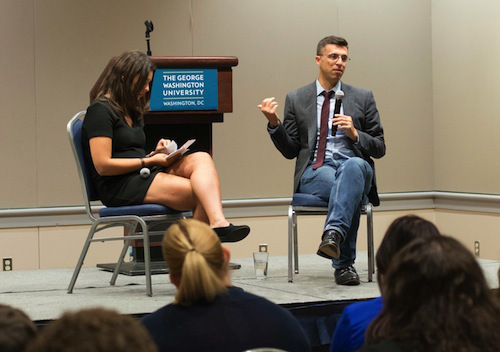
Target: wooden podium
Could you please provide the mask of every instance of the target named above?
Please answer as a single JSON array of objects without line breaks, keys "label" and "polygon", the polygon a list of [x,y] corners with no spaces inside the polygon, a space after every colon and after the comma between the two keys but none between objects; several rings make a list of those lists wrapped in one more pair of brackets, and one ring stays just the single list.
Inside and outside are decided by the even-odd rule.
[{"label": "wooden podium", "polygon": [[206,151],[212,154],[212,123],[223,122],[223,114],[228,113],[233,111],[232,91],[232,67],[238,65],[238,60],[235,56],[211,57],[190,57],[179,56],[177,57],[152,57],[152,61],[160,68],[183,69],[217,69],[218,93],[218,108],[215,110],[193,110],[171,111],[152,111],[145,115],[145,121],[146,125],[145,129],[148,143],[146,150],[154,149],[158,140],[162,138],[174,139],[178,142],[182,143],[188,139],[196,138],[196,143],[189,149],[199,151]]},{"label": "wooden podium", "polygon": [[[192,70],[216,70],[217,92],[217,108],[205,110],[190,110],[186,109],[171,111],[151,111],[144,115],[146,139],[146,151],[155,149],[157,141],[162,138],[175,140],[179,146],[189,139],[196,139],[196,141],[189,149],[193,151],[206,151],[212,155],[212,123],[223,123],[223,114],[233,112],[232,87],[232,67],[238,66],[238,58],[233,56],[151,56],[152,60],[159,69],[184,70],[188,72]],[[144,275],[144,254],[142,241],[135,240],[132,245],[134,259],[130,262],[122,264],[120,273],[128,275]],[[152,236],[150,245],[151,253],[152,274],[167,273],[168,269],[163,259],[161,249],[161,236]],[[115,264],[98,264],[98,267],[112,271]],[[232,269],[239,268],[241,265],[231,264]],[[151,86],[155,86],[156,74]]]}]

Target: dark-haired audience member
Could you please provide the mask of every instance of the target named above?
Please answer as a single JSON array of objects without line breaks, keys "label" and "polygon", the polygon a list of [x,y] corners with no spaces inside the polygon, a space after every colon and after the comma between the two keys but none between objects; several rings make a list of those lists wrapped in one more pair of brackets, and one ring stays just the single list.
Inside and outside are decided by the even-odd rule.
[{"label": "dark-haired audience member", "polygon": [[6,305],[0,304],[0,352],[21,352],[25,350],[26,346],[37,334],[37,328],[30,318],[22,311],[16,308]]},{"label": "dark-haired audience member", "polygon": [[[440,232],[434,224],[420,217],[413,215],[407,215],[394,220],[387,230],[383,239],[377,251],[376,259],[378,284],[381,285],[390,262],[397,253],[406,245],[416,239],[421,238],[425,239],[440,235]],[[331,352],[341,352],[354,351],[360,348],[363,344],[366,329],[370,323],[380,312],[383,305],[381,296],[374,299],[361,302],[357,302],[346,307],[343,312],[335,330],[331,345]]]},{"label": "dark-haired audience member", "polygon": [[500,306],[493,296],[492,291],[488,286],[481,268],[471,252],[455,239],[445,236],[437,236],[430,239],[416,240],[401,250],[391,263],[382,283],[382,294],[384,298],[384,308],[367,329],[365,346],[359,351],[405,351],[418,352],[422,351],[445,352],[498,352],[500,344]]},{"label": "dark-haired audience member", "polygon": [[266,347],[301,352],[310,351],[310,344],[298,321],[285,309],[261,297],[248,293],[231,285],[229,274],[229,251],[223,247],[215,233],[205,224],[195,220],[184,220],[168,228],[162,243],[163,254],[170,270],[170,280],[178,288],[174,302],[144,317],[142,321],[155,341],[160,351],[245,351],[250,349]]},{"label": "dark-haired audience member", "polygon": [[113,310],[101,308],[93,308],[74,312],[66,312],[59,319],[55,320],[41,330],[37,337],[28,347],[27,352],[152,352],[156,352],[157,348],[146,330],[139,322],[130,316],[122,315]]}]

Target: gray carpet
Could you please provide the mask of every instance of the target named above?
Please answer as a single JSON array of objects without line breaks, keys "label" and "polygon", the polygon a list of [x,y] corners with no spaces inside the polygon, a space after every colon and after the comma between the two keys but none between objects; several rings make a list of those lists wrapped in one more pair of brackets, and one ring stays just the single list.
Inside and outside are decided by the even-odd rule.
[{"label": "gray carpet", "polygon": [[[115,286],[110,286],[111,273],[94,268],[83,268],[77,281],[73,294],[66,293],[73,269],[62,269],[0,272],[0,303],[11,305],[23,309],[34,321],[58,318],[63,311],[80,309],[86,307],[103,306],[116,309],[125,314],[138,314],[151,312],[172,301],[175,294],[175,287],[169,283],[168,275],[156,275],[152,277],[154,297],[147,297],[145,293],[145,276],[131,276],[119,275]],[[300,275],[295,275],[293,284],[287,281],[287,257],[270,257],[268,278],[264,280],[256,280],[254,271],[252,258],[235,259],[231,261],[242,265],[241,269],[232,272],[232,283],[247,291],[264,297],[278,304],[349,300],[375,297],[379,295],[377,282],[368,282],[366,252],[360,252],[356,266],[362,281],[360,286],[351,287],[339,286],[334,283],[330,262],[315,255],[300,255]],[[479,260],[491,287],[498,287],[497,274],[500,261]]]}]

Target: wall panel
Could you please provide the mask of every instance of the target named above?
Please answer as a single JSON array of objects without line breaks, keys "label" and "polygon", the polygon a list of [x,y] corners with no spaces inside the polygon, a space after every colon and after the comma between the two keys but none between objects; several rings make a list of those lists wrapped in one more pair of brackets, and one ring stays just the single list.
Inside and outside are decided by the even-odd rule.
[{"label": "wall panel", "polygon": [[498,156],[500,141],[498,134],[500,127],[497,104],[500,93],[500,85],[498,84],[500,55],[500,2],[493,0],[481,0],[474,2],[473,11],[470,2],[463,0],[434,0],[432,10],[432,45],[434,96],[435,189],[447,191],[500,194],[500,160]]},{"label": "wall panel", "polygon": [[313,81],[317,74],[313,53],[318,39],[334,32],[350,40],[352,60],[345,76],[345,81],[374,91],[386,133],[388,155],[376,163],[380,192],[440,190],[477,193],[500,193],[500,167],[495,154],[500,142],[495,133],[500,127],[500,119],[496,118],[494,103],[499,90],[495,74],[500,57],[500,25],[496,24],[500,9],[498,1],[480,0],[473,13],[465,0],[351,1],[339,0],[288,1],[196,0],[103,1],[6,0],[1,3],[0,68],[3,79],[0,83],[1,128],[0,139],[2,174],[0,208],[55,206],[81,204],[80,189],[65,130],[66,123],[75,112],[86,108],[89,89],[111,56],[132,48],[145,49],[143,20],[152,19],[156,25],[151,40],[154,55],[237,55],[241,63],[234,69],[234,113],[227,114],[225,123],[214,126],[215,159],[221,175],[223,198],[230,199],[290,196],[294,162],[285,160],[273,146],[265,129],[265,120],[256,107],[263,97],[275,96],[280,104],[280,114],[287,91]]},{"label": "wall panel", "polygon": [[35,94],[35,77],[34,32],[34,9],[33,0],[5,0],[0,3],[0,78],[0,142],[0,168],[1,172],[0,193],[0,208],[37,207],[37,148]]},{"label": "wall panel", "polygon": [[189,2],[179,0],[166,2],[160,0],[140,2],[129,0],[100,1],[96,0],[85,1],[71,0],[67,1],[47,0],[37,2],[35,37],[36,61],[37,127],[38,184],[39,206],[64,205],[81,204],[81,193],[73,157],[69,147],[65,128],[68,121],[77,112],[88,107],[89,91],[111,57],[131,49],[146,50],[144,20],[149,19],[154,21],[155,29],[151,35],[151,46],[154,55],[191,55],[191,45],[189,19]]},{"label": "wall panel", "polygon": [[386,156],[376,161],[377,179],[380,192],[399,192],[433,190],[433,169],[433,120],[432,103],[433,99],[432,82],[431,29],[431,1],[412,0],[408,1],[379,0],[375,1],[349,1],[341,0],[339,4],[339,33],[346,36],[350,42],[350,54],[352,58],[346,80],[352,84],[371,89],[375,97],[384,129],[387,149]]}]

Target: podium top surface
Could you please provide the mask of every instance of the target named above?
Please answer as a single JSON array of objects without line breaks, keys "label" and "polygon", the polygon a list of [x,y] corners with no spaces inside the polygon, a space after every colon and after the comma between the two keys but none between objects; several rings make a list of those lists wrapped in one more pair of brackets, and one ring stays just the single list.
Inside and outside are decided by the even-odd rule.
[{"label": "podium top surface", "polygon": [[229,68],[238,65],[238,58],[234,56],[151,56],[151,60],[160,68],[166,67],[171,68],[177,67],[188,68],[194,67],[215,68]]}]

